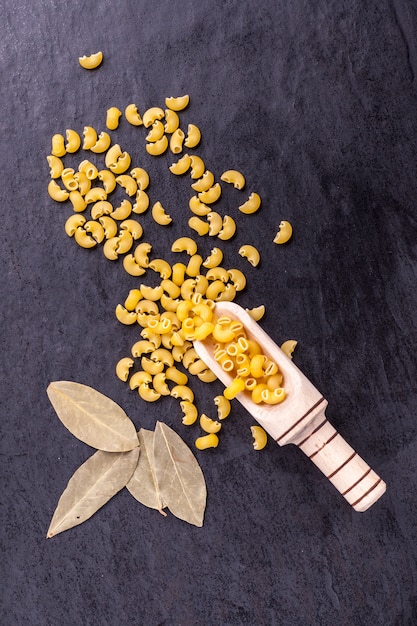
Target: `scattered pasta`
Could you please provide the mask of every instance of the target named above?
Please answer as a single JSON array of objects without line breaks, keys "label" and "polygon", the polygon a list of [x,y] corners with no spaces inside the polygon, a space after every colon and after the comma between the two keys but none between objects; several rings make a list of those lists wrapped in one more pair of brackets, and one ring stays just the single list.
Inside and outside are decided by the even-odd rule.
[{"label": "scattered pasta", "polygon": [[[286,393],[282,372],[262,351],[261,347],[247,337],[241,324],[229,318],[214,318],[214,304],[224,300],[232,301],[246,286],[246,276],[242,270],[225,266],[222,248],[214,246],[205,260],[194,237],[185,234],[172,241],[171,252],[183,255],[172,265],[165,258],[153,258],[151,242],[137,243],[144,231],[142,217],[150,205],[148,190],[150,179],[147,169],[132,163],[131,154],[112,141],[111,132],[117,129],[123,116],[122,110],[113,106],[106,110],[106,131],[98,133],[93,126],[85,126],[81,135],[71,128],[52,136],[51,153],[46,157],[50,175],[48,193],[53,200],[64,203],[68,200],[73,212],[65,221],[65,233],[83,248],[102,247],[105,258],[114,261],[123,256],[122,268],[134,279],[153,271],[158,283],[142,283],[130,290],[124,301],[115,306],[115,316],[120,323],[139,330],[129,356],[120,358],[116,365],[116,376],[147,402],[154,402],[165,396],[176,398],[183,413],[182,424],[189,426],[198,423],[204,434],[194,442],[199,450],[217,447],[223,420],[230,414],[233,399],[241,393],[249,394],[256,403],[275,404],[284,401]],[[141,115],[136,104],[128,104],[123,111],[128,124],[147,129],[144,135],[146,151],[152,156],[163,155],[167,150],[178,155],[186,148],[191,154],[183,154],[167,169],[176,176],[189,175],[192,193],[187,202],[192,215],[187,226],[200,237],[210,236],[226,242],[235,236],[238,227],[233,216],[212,210],[212,204],[222,201],[222,187],[201,157],[193,151],[201,142],[201,131],[197,125],[189,122],[186,133],[180,127],[180,113],[189,105],[189,95],[165,98],[165,109],[158,106],[150,107]],[[199,412],[188,377],[193,376],[209,384],[217,378],[193,348],[193,340],[216,342],[215,356],[222,368],[231,373],[232,381],[214,400],[217,411],[217,420]],[[232,169],[221,173],[220,180],[241,191],[247,184],[242,173]],[[165,227],[173,221],[158,200],[153,203],[150,213],[156,223]],[[260,253],[253,245],[243,244],[237,252],[255,268],[260,262]],[[239,208],[240,213],[254,214],[261,205],[260,196],[253,192]],[[291,237],[292,228],[289,222],[282,222],[273,243],[284,243]],[[266,435],[261,427],[252,427],[255,449],[261,450],[266,444]],[[102,60],[102,52],[80,59],[80,64],[88,70],[98,66]],[[66,165],[67,155],[74,155],[81,148],[91,152],[91,158],[81,159],[78,165]],[[245,310],[257,321],[265,312],[264,305]],[[280,347],[291,358],[296,342],[290,339]],[[126,194],[126,198],[112,200],[112,192]]]}]

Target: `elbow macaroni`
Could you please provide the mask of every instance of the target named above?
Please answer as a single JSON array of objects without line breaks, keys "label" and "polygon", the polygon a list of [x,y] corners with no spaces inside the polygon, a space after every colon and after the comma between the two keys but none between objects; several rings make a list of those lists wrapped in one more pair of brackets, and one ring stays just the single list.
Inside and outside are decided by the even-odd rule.
[{"label": "elbow macaroni", "polygon": [[246,244],[241,246],[238,252],[242,257],[247,259],[250,264],[255,267],[259,264],[260,260],[260,254],[258,250],[252,245]]},{"label": "elbow macaroni", "polygon": [[253,192],[250,195],[247,201],[243,204],[238,207],[241,212],[245,214],[252,214],[256,212],[260,208],[261,202],[261,198],[257,193]]},{"label": "elbow macaroni", "polygon": [[152,216],[155,222],[160,225],[165,226],[169,225],[172,221],[172,218],[165,211],[161,203],[158,201],[153,205],[152,210]]},{"label": "elbow macaroni", "polygon": [[125,115],[126,119],[131,125],[135,126],[139,126],[143,124],[142,118],[141,117],[138,111],[137,107],[134,103],[130,103],[125,109]]},{"label": "elbow macaroni", "polygon": [[108,109],[106,113],[106,127],[110,130],[114,130],[118,128],[120,122],[120,118],[123,112],[116,107],[114,106]]},{"label": "elbow macaroni", "polygon": [[273,240],[274,243],[279,244],[283,244],[288,242],[292,235],[292,225],[287,221],[281,221],[279,226],[279,230]]},{"label": "elbow macaroni", "polygon": [[220,179],[225,182],[233,185],[236,189],[241,190],[245,187],[245,177],[239,171],[235,170],[227,170],[221,175]]},{"label": "elbow macaroni", "polygon": [[102,63],[103,59],[103,53],[99,51],[90,55],[84,55],[78,58],[79,64],[85,69],[89,69],[89,70],[97,68]]}]

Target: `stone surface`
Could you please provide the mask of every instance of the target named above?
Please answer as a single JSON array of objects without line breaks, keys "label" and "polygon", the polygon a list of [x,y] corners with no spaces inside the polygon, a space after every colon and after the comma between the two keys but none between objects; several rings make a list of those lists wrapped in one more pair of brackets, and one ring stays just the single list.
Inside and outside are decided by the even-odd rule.
[{"label": "stone surface", "polygon": [[[275,1],[140,1],[56,3],[51,0],[16,1],[3,7],[0,43],[1,90],[0,97],[2,219],[1,398],[1,510],[2,623],[8,626],[166,625],[405,626],[417,623],[416,350],[417,346],[416,231],[417,98],[416,9],[411,0],[334,2]],[[226,188],[219,209],[239,219],[236,238],[224,245],[226,266],[245,269],[249,284],[237,301],[244,306],[266,305],[263,327],[277,342],[298,339],[294,360],[329,400],[328,419],[387,482],[387,493],[368,513],[355,513],[300,450],[269,444],[262,453],[252,450],[251,418],[238,404],[224,424],[219,448],[197,453],[207,481],[208,501],[204,526],[199,529],[141,506],[124,490],[87,522],[52,539],[44,539],[55,505],[71,474],[93,451],[66,432],[45,396],[49,381],[63,379],[89,384],[118,402],[139,427],[151,428],[162,418],[192,446],[200,430],[182,426],[179,405],[173,398],[148,406],[115,377],[114,366],[138,337],[138,328],[124,327],[115,319],[114,308],[138,282],[124,272],[121,262],[108,262],[100,249],[82,250],[62,230],[70,209],[51,200],[46,192],[50,174],[46,161],[52,134],[89,125],[104,131],[106,108],[136,102],[141,112],[152,105],[164,106],[164,97],[190,93],[190,104],[180,119],[199,125],[204,139],[197,151],[218,179],[223,170],[236,167],[246,175],[248,193],[256,190],[264,200],[258,216],[240,216],[237,207],[247,194]],[[151,176],[150,199],[162,202],[174,221],[167,230],[154,224],[149,213],[141,216],[145,238],[154,244],[153,254],[174,260],[168,244],[187,228],[190,181],[168,173],[173,155],[154,159],[145,153],[145,132],[122,123],[113,136]],[[200,410],[215,416],[212,398],[222,386],[194,384]],[[244,242],[258,246],[263,257],[259,269],[250,268],[236,252]],[[292,221],[295,236],[286,247],[271,244],[282,218]],[[104,52],[104,64],[94,73],[80,69],[77,57],[100,50]],[[214,244],[214,238],[198,239],[204,256]]]}]

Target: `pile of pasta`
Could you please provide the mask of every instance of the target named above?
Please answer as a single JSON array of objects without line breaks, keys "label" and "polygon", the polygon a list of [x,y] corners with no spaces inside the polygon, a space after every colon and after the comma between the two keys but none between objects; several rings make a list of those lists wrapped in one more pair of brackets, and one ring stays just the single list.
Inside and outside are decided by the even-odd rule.
[{"label": "pile of pasta", "polygon": [[[141,326],[140,337],[131,348],[131,354],[119,360],[115,373],[146,401],[153,402],[168,395],[179,399],[185,426],[197,422],[198,413],[188,375],[196,376],[204,382],[212,382],[216,377],[197,355],[192,342],[212,335],[218,343],[216,354],[228,367],[231,356],[236,374],[233,388],[214,398],[217,409],[217,421],[201,413],[199,422],[204,434],[195,441],[199,449],[217,446],[221,422],[230,412],[230,400],[242,390],[249,391],[260,402],[280,402],[286,396],[276,364],[269,363],[259,347],[249,345],[242,328],[223,344],[218,341],[221,327],[226,332],[225,320],[214,320],[214,303],[224,300],[232,301],[246,285],[246,277],[240,269],[223,267],[223,252],[219,243],[232,239],[236,231],[236,222],[231,215],[222,215],[212,208],[222,194],[221,182],[243,191],[246,181],[242,173],[236,170],[225,170],[218,181],[195,151],[201,140],[201,130],[194,124],[188,124],[186,132],[181,129],[179,113],[189,105],[189,95],[165,98],[165,108],[153,106],[140,115],[136,104],[129,104],[123,112],[116,107],[108,108],[106,115],[106,130],[99,133],[91,126],[85,126],[82,135],[71,129],[53,135],[51,152],[47,157],[50,170],[49,195],[55,201],[71,205],[72,211],[65,223],[65,232],[82,248],[94,248],[101,245],[106,258],[113,261],[123,257],[123,269],[131,276],[141,277],[151,270],[160,277],[156,287],[141,283],[129,292],[124,302],[117,305],[115,313],[121,324]],[[123,116],[130,125],[147,129],[145,148],[148,154],[157,157],[167,152],[181,156],[168,168],[174,176],[190,175],[193,194],[189,201],[190,217],[187,225],[194,235],[186,234],[171,243],[171,252],[182,253],[182,260],[171,265],[165,258],[152,258],[152,243],[141,241],[144,230],[139,216],[149,211],[155,224],[166,228],[173,220],[159,201],[151,206],[147,190],[150,183],[149,173],[142,167],[134,166],[129,153],[112,141],[111,132],[117,129]],[[253,191],[238,208],[243,214],[254,214],[261,207],[261,197]],[[219,241],[205,260],[199,252],[196,237],[216,237]],[[260,253],[252,244],[239,247],[239,254],[255,267],[260,263]],[[285,243],[292,236],[291,224],[282,221],[273,243]],[[64,158],[81,150],[89,156],[79,162],[77,169],[65,166]],[[260,428],[252,431],[256,450],[265,446],[266,439]],[[264,313],[264,306],[247,310],[258,321]],[[111,196],[122,189],[126,196],[116,207]],[[247,375],[242,375],[243,364],[248,362]],[[232,356],[233,346],[238,348]]]}]

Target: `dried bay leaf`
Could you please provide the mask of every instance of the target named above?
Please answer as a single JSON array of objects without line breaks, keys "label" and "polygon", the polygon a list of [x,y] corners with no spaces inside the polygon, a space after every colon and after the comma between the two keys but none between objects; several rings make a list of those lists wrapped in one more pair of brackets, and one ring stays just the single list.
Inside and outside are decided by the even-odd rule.
[{"label": "dried bay leaf", "polygon": [[164,423],[157,421],[154,437],[154,470],[161,496],[163,502],[174,515],[191,524],[201,527],[203,522],[207,493],[205,481],[202,471],[193,453],[178,434]]},{"label": "dried bay leaf", "polygon": [[139,445],[135,449],[125,452],[107,452],[99,450],[77,469],[69,481],[67,486],[60,498],[49,527],[47,534],[48,539],[57,534],[80,524],[89,518],[128,483],[137,465],[140,452]]},{"label": "dried bay leaf", "polygon": [[157,510],[164,515],[167,515],[163,510],[163,504],[159,490],[154,468],[154,432],[141,428],[138,433],[138,437],[141,451],[138,463],[132,477],[126,486],[128,490],[135,499],[146,506]]},{"label": "dried bay leaf", "polygon": [[47,391],[48,396],[60,420],[72,434],[85,443],[97,449],[109,452],[123,452],[131,450],[139,445],[135,426],[120,406],[112,400],[89,386],[69,381],[56,381],[49,384]]}]

